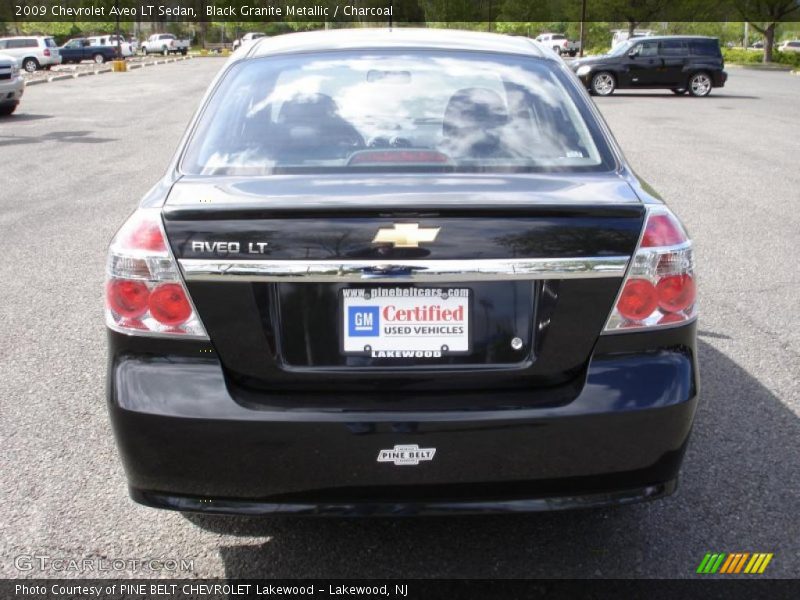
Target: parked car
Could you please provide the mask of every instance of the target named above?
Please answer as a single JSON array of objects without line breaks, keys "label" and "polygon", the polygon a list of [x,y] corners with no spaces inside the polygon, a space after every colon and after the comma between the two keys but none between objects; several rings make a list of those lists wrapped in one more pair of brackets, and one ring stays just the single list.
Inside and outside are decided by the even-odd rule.
[{"label": "parked car", "polygon": [[87,38],[92,46],[103,46],[112,47],[116,50],[118,47],[121,52],[121,57],[126,58],[134,55],[135,53],[130,43],[123,36],[109,35],[103,36],[93,36]]},{"label": "parked car", "polygon": [[109,349],[106,399],[133,500],[154,507],[214,513],[402,514],[563,509],[650,500],[673,493],[698,402],[695,287],[692,241],[672,211],[632,172],[591,100],[559,57],[525,38],[473,32],[397,28],[318,31],[260,39],[215,78],[163,180],[147,194],[110,243],[105,294]]},{"label": "parked car", "polygon": [[93,60],[96,64],[101,64],[107,61],[114,60],[117,56],[117,51],[116,47],[91,45],[89,39],[85,38],[74,38],[70,40],[59,49],[62,59],[63,64],[74,63],[79,63],[84,60]]},{"label": "parked car", "polygon": [[254,41],[263,37],[267,37],[265,33],[257,32],[251,32],[244,34],[241,38],[234,40],[232,45],[233,51],[237,49],[242,45]]},{"label": "parked car", "polygon": [[44,36],[20,36],[0,38],[0,53],[14,57],[23,70],[33,72],[41,68],[49,69],[54,65],[61,64],[61,57],[56,42],[52,37]]},{"label": "parked car", "polygon": [[750,48],[755,49],[764,49],[764,42],[762,41],[757,41],[750,46]]},{"label": "parked car", "polygon": [[580,49],[580,42],[570,42],[565,35],[556,33],[545,33],[535,37],[536,41],[541,43],[551,48],[560,55],[566,54],[570,56],[575,56]]},{"label": "parked car", "polygon": [[25,86],[24,82],[20,74],[20,69],[15,57],[5,54],[0,54],[0,115],[5,116],[11,115],[16,109],[23,95]]},{"label": "parked car", "polygon": [[786,41],[781,44],[777,49],[781,52],[800,52],[800,40],[792,40],[790,41]]},{"label": "parked car", "polygon": [[678,94],[689,93],[694,96],[707,96],[713,87],[723,87],[727,79],[727,74],[724,70],[724,62],[717,38],[695,36],[651,36],[632,40],[619,45],[606,55],[575,60],[570,65],[578,77],[591,93],[602,96],[610,95],[617,89],[669,89]]},{"label": "parked car", "polygon": [[150,54],[159,54],[166,55],[174,53],[187,54],[190,44],[190,40],[186,39],[181,40],[172,34],[153,34],[146,41],[142,43],[142,50],[145,55]]}]

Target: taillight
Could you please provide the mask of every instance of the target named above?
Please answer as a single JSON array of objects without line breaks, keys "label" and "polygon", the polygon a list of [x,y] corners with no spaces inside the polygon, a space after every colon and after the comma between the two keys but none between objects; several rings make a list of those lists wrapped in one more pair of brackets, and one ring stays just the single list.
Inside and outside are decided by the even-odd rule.
[{"label": "taillight", "polygon": [[625,331],[674,325],[687,322],[696,317],[696,287],[692,244],[680,222],[665,206],[649,207],[642,237],[625,280],[622,285],[616,304],[605,326],[604,332]]},{"label": "taillight", "polygon": [[43,51],[43,55],[47,57],[50,57],[51,55],[51,53],[49,49],[45,48]]},{"label": "taillight", "polygon": [[120,332],[137,335],[181,336],[198,339],[207,339],[206,333],[182,281],[175,261],[166,242],[158,209],[139,209],[129,218],[115,236],[110,245],[107,266],[107,278],[105,290],[106,322],[110,328]]}]

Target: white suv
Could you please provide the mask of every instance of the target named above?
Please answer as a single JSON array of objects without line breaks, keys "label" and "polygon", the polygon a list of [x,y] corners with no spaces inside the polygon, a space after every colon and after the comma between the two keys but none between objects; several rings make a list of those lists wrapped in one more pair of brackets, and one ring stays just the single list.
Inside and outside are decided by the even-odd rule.
[{"label": "white suv", "polygon": [[23,69],[28,72],[33,72],[40,68],[49,69],[51,66],[61,64],[61,58],[57,44],[52,37],[42,36],[19,36],[15,37],[0,38],[0,53],[12,56]]},{"label": "white suv", "polygon": [[5,116],[12,114],[19,103],[24,91],[24,82],[20,74],[19,67],[15,58],[5,54],[0,54],[0,115]]}]

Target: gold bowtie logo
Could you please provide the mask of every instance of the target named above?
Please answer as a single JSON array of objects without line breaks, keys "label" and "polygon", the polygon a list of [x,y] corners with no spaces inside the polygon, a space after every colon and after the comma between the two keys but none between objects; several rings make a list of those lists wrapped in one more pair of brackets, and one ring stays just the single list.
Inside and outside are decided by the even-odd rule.
[{"label": "gold bowtie logo", "polygon": [[415,223],[404,224],[394,224],[392,228],[380,228],[374,238],[372,243],[390,243],[397,248],[417,248],[421,242],[433,242],[436,238],[440,229],[439,227],[421,228]]}]

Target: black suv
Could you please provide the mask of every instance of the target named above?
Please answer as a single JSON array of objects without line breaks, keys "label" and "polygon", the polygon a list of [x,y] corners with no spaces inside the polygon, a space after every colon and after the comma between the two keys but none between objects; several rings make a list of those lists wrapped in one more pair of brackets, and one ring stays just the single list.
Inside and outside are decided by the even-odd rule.
[{"label": "black suv", "polygon": [[670,89],[677,94],[689,93],[695,96],[707,96],[713,87],[723,87],[727,78],[718,38],[687,36],[653,36],[630,40],[619,45],[606,55],[575,60],[570,67],[593,94],[604,96],[611,95],[616,88],[646,89],[661,88]]}]

